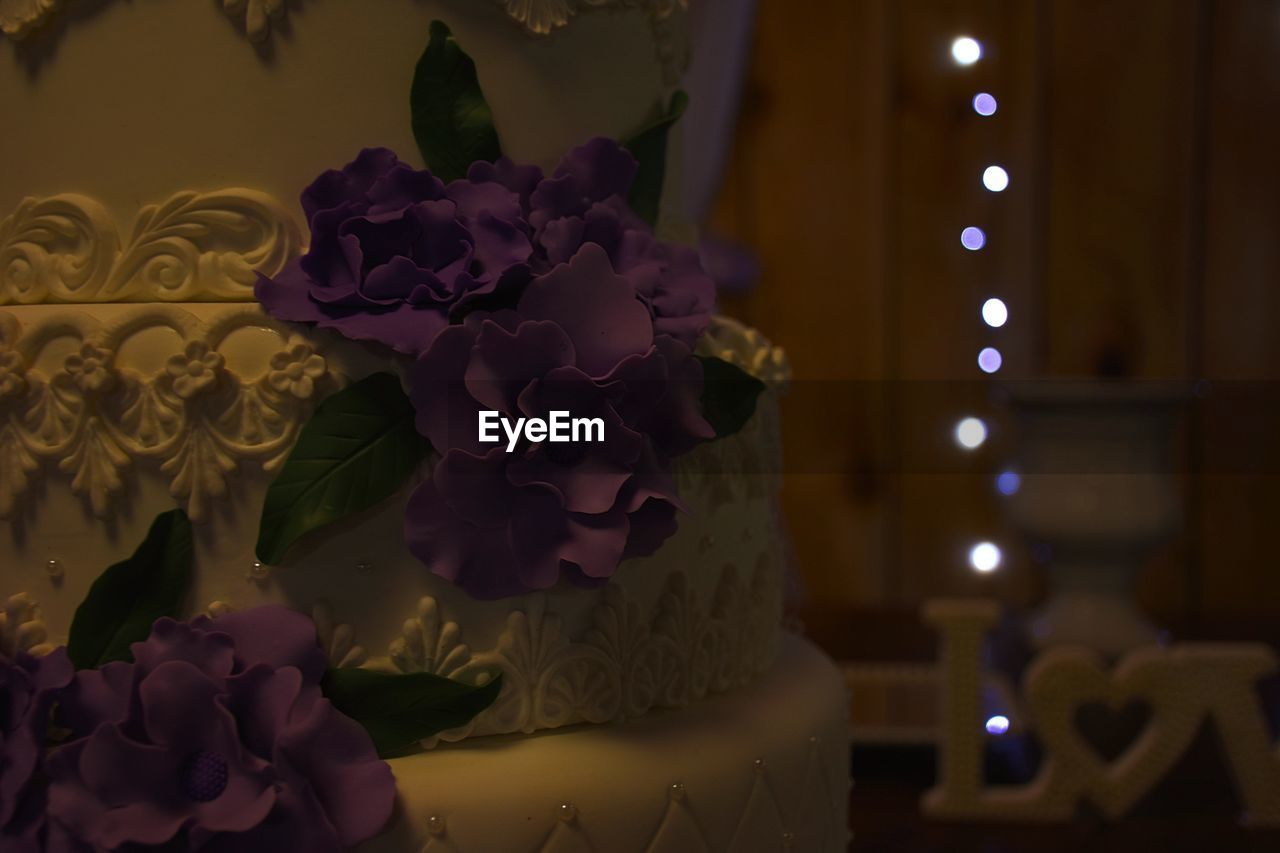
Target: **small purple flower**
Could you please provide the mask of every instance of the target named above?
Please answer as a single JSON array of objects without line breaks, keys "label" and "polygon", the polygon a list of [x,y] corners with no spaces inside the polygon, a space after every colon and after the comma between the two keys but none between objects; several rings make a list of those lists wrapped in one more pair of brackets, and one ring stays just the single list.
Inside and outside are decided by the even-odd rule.
[{"label": "small purple flower", "polygon": [[[430,480],[414,493],[405,518],[409,549],[430,568],[481,598],[495,598],[553,586],[564,572],[572,580],[592,585],[610,577],[625,556],[652,552],[672,531],[679,502],[663,461],[713,434],[698,410],[702,369],[687,347],[669,336],[654,334],[654,321],[627,279],[615,273],[602,247],[587,243],[571,261],[532,281],[513,309],[471,314],[463,324],[446,329],[413,367],[411,393],[420,432],[445,451]],[[509,418],[546,418],[555,410],[604,423],[604,441],[561,444],[528,442],[513,451],[479,442],[477,426],[480,411],[496,411]]]},{"label": "small purple flower", "polygon": [[302,204],[311,232],[310,250],[273,279],[260,278],[254,292],[266,311],[279,319],[314,323],[353,339],[376,341],[415,356],[448,324],[452,311],[505,286],[504,278],[530,260],[531,250],[519,191],[508,188],[501,180],[526,180],[513,167],[489,167],[494,180],[458,180],[446,186],[427,171],[414,170],[386,149],[367,149],[342,170],[323,173],[302,195]]},{"label": "small purple flower", "polygon": [[77,674],[63,701],[63,716],[77,739],[49,754],[49,815],[70,838],[93,849],[184,843],[189,849],[255,851],[298,849],[338,852],[374,836],[389,818],[395,795],[394,779],[361,726],[338,712],[319,693],[325,658],[310,620],[296,612],[273,606],[181,623],[168,619],[157,620],[147,641],[132,645],[135,663],[114,663]]},{"label": "small purple flower", "polygon": [[0,849],[17,853],[35,853],[42,850],[45,821],[45,789],[39,778],[42,755],[51,706],[61,690],[71,682],[73,669],[64,649],[60,648],[43,657],[35,657],[20,650],[13,660],[0,654]]}]

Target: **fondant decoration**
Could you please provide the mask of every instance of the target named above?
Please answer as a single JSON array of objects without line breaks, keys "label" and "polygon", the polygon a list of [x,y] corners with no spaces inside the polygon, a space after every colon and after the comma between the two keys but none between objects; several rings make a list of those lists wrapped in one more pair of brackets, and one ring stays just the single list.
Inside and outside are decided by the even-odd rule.
[{"label": "fondant decoration", "polygon": [[513,610],[495,649],[473,650],[464,644],[460,626],[441,617],[436,600],[425,597],[390,650],[391,660],[404,672],[431,672],[465,682],[484,684],[492,673],[503,673],[504,687],[492,706],[461,727],[440,733],[439,740],[454,741],[477,735],[525,733],[582,722],[599,723],[637,718],[658,707],[682,707],[709,694],[741,686],[772,665],[776,655],[781,592],[777,567],[763,557],[746,586],[732,567],[725,566],[711,601],[699,601],[680,571],[671,574],[654,613],[644,614],[618,583],[610,584],[592,613],[590,626],[581,636],[571,636],[541,596],[523,609]]},{"label": "fondant decoration", "polygon": [[48,630],[41,610],[37,601],[27,593],[18,593],[9,597],[0,607],[0,656],[13,660],[21,651],[41,657],[53,650],[54,646],[47,642]]},{"label": "fondant decoration", "polygon": [[390,673],[360,668],[336,668],[328,670],[323,682],[324,694],[339,711],[359,722],[371,736],[379,754],[383,756],[402,754],[441,731],[462,726],[492,704],[501,689],[501,676],[473,686],[428,673]]},{"label": "fondant decoration", "polygon": [[390,768],[378,759],[368,733],[320,695],[325,663],[311,619],[285,608],[273,606],[183,623],[166,618],[157,621],[143,641],[133,644],[131,660],[77,673],[73,688],[60,695],[61,718],[70,731],[66,744],[50,752],[45,762],[50,830],[66,833],[78,845],[101,849],[189,842],[197,837],[207,844],[263,853],[288,846],[311,850],[337,850],[354,846],[378,834],[391,815],[397,791]]},{"label": "fondant decoration", "polygon": [[[945,729],[939,755],[939,784],[924,797],[923,808],[929,816],[951,819],[1070,821],[1085,800],[1110,819],[1122,817],[1171,770],[1205,722],[1213,723],[1224,747],[1224,757],[1251,825],[1280,825],[1280,758],[1259,704],[1257,681],[1277,671],[1277,655],[1262,644],[1187,643],[1133,650],[1111,668],[1095,653],[1082,647],[1062,646],[1041,652],[1025,675],[1025,700],[1045,756],[1034,781],[1022,786],[990,786],[983,783],[983,730],[979,689],[983,637],[998,621],[996,603],[940,601],[927,604],[924,617],[940,634]],[[1136,701],[1151,711],[1145,729],[1112,761],[1099,754],[1077,727],[1077,711],[1096,702],[1116,710]]]},{"label": "fondant decoration", "polygon": [[509,15],[532,33],[544,35],[568,24],[574,15],[591,10],[616,11],[627,8],[640,8],[647,12],[655,23],[666,20],[678,9],[683,10],[688,0],[495,0],[504,7]]},{"label": "fondant decoration", "polygon": [[62,4],[62,0],[0,0],[0,32],[14,39],[21,39],[45,22]]},{"label": "fondant decoration", "polygon": [[412,477],[431,449],[414,428],[414,412],[397,376],[389,373],[375,373],[326,398],[302,430],[266,494],[255,553],[265,563],[279,563],[291,545],[305,534],[372,507],[395,493]]},{"label": "fondant decoration", "polygon": [[183,192],[141,210],[125,240],[104,205],[86,195],[70,194],[25,199],[15,212],[0,222],[0,305],[49,303],[252,301],[255,273],[275,275],[301,250],[301,237],[292,217],[271,197],[256,190],[232,188],[207,193]]},{"label": "fondant decoration", "polygon": [[672,96],[666,109],[642,130],[623,142],[623,146],[636,158],[638,165],[633,183],[628,196],[628,203],[632,210],[646,222],[653,226],[657,223],[660,210],[662,191],[665,182],[669,132],[671,128],[683,115],[688,105],[688,97],[685,92],[677,90]]},{"label": "fondant decoration", "polygon": [[[623,558],[651,554],[674,532],[678,502],[667,461],[715,434],[699,412],[701,377],[688,347],[668,335],[655,335],[655,323],[627,279],[614,272],[604,248],[586,242],[571,261],[533,279],[512,309],[496,314],[476,313],[445,329],[409,372],[418,428],[442,455],[431,478],[414,492],[406,513],[406,538],[410,551],[434,572],[458,584],[474,597],[493,599],[551,587],[563,577],[592,586],[612,575]],[[511,454],[502,446],[479,443],[475,427],[479,411],[496,410],[507,417],[544,416],[555,409],[604,422],[604,441],[569,446],[534,442]]]},{"label": "fondant decoration", "polygon": [[241,23],[248,38],[255,43],[265,42],[270,36],[272,23],[284,20],[288,11],[288,0],[221,0],[225,13],[234,20]]},{"label": "fondant decoration", "polygon": [[0,812],[0,851],[42,851],[46,849],[46,803],[43,752],[54,703],[72,680],[74,670],[63,649],[52,650],[41,656],[34,656],[20,649],[13,654],[0,654],[0,700],[4,714],[0,719]]},{"label": "fondant decoration", "polygon": [[77,670],[96,668],[112,662],[132,660],[131,646],[146,639],[157,619],[177,616],[183,606],[192,581],[193,535],[190,521],[180,509],[157,516],[144,540],[131,557],[106,569],[95,581],[77,611],[70,629],[67,651]]},{"label": "fondant decoration", "polygon": [[[138,460],[155,460],[170,479],[170,492],[196,521],[204,519],[211,501],[227,493],[227,479],[243,462],[254,462],[275,471],[310,411],[312,398],[337,386],[338,378],[313,344],[266,318],[254,307],[230,308],[204,322],[175,305],[139,308],[107,324],[88,312],[70,310],[41,314],[24,327],[13,314],[0,310],[0,364],[9,364],[10,387],[21,390],[0,397],[0,517],[14,514],[42,464],[48,463],[71,477],[71,486],[98,516],[111,516],[125,486],[125,473]],[[263,359],[264,373],[238,376],[221,350],[236,331],[271,329],[281,342],[278,355]],[[45,357],[68,340],[77,343],[76,351],[59,364]],[[304,367],[299,379],[282,382],[278,374],[292,375],[289,365],[300,359]]]},{"label": "fondant decoration", "polygon": [[785,389],[791,378],[791,368],[784,350],[771,344],[760,332],[728,317],[716,315],[708,327],[706,333],[698,342],[697,351],[700,355],[712,356],[739,367],[771,387]]},{"label": "fondant decoration", "polygon": [[357,643],[354,630],[350,625],[336,622],[332,609],[328,602],[320,601],[312,609],[312,615],[320,645],[325,652],[331,667],[336,668],[358,667],[364,665],[368,660],[368,654],[364,647]]},{"label": "fondant decoration", "polygon": [[424,162],[440,180],[448,182],[467,177],[469,166],[478,161],[493,163],[501,158],[502,154],[491,110],[480,87],[474,62],[460,47],[445,24],[437,19],[430,24],[429,42],[416,67],[410,94],[413,132]]},{"label": "fondant decoration", "polygon": [[390,659],[402,672],[425,672],[448,677],[459,677],[471,659],[470,649],[461,641],[461,629],[458,623],[442,619],[436,599],[429,596],[420,599],[416,616],[405,621],[401,637],[396,639],[390,647]]}]

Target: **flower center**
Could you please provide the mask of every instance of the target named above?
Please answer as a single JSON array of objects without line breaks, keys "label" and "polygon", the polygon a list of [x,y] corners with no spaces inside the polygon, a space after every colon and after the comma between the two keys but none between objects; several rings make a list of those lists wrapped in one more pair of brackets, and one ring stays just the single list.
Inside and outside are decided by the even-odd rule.
[{"label": "flower center", "polygon": [[207,751],[200,751],[191,754],[184,763],[180,771],[180,784],[185,795],[191,800],[197,802],[210,802],[218,798],[226,789],[228,782],[228,766],[226,760],[218,754]]}]

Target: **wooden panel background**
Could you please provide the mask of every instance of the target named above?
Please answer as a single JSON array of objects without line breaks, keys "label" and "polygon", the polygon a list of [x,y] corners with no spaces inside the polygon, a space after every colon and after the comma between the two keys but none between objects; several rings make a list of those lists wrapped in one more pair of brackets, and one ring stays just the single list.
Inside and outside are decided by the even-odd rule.
[{"label": "wooden panel background", "polygon": [[[982,387],[974,358],[981,346],[998,345],[1005,357],[1004,378],[1122,373],[1139,378],[1207,378],[1257,411],[1280,375],[1280,36],[1280,4],[1274,0],[877,0],[761,0],[753,64],[736,144],[712,228],[757,250],[764,280],[747,296],[726,299],[726,307],[789,348],[800,383],[823,383],[786,401],[787,448],[790,458],[830,459],[829,468],[789,472],[784,497],[811,611],[912,606],[930,595],[991,594],[1017,605],[1031,603],[1044,587],[1041,573],[1004,524],[983,456],[962,462],[947,435]],[[1273,565],[1272,517],[1280,513],[1280,460],[1266,429],[1240,436],[1221,405],[1192,418],[1178,448],[1187,524],[1139,580],[1141,600],[1156,616],[1182,625],[1202,617],[1280,609],[1280,568]],[[968,546],[988,537],[1008,546],[1002,571],[980,578],[964,565]],[[986,49],[982,61],[964,69],[950,60],[950,42],[961,33],[976,37]],[[1007,327],[988,330],[977,314],[987,296],[1003,297],[1012,312]],[[1011,188],[998,195],[982,190],[980,172],[994,162],[1009,169]],[[959,231],[972,223],[988,231],[988,248],[973,254],[959,246]],[[979,118],[969,104],[979,90],[998,96],[998,114]],[[983,452],[1001,453],[999,433]]]}]

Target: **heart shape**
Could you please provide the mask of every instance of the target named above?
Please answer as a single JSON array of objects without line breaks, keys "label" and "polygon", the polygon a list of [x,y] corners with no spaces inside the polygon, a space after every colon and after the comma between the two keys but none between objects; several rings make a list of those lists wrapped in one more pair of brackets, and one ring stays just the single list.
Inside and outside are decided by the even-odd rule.
[{"label": "heart shape", "polygon": [[[1130,654],[1114,670],[1108,671],[1099,657],[1089,650],[1065,647],[1050,650],[1037,659],[1027,677],[1027,702],[1047,755],[1041,774],[1042,783],[1066,797],[1087,796],[1106,816],[1114,818],[1124,814],[1168,772],[1189,746],[1206,714],[1202,703],[1179,701],[1179,661],[1160,648],[1143,649]],[[1134,703],[1147,709],[1147,722],[1113,756],[1102,753],[1079,728],[1079,714],[1083,707],[1098,705],[1121,711]]]},{"label": "heart shape", "polygon": [[1135,699],[1118,707],[1100,701],[1084,703],[1077,707],[1075,715],[1075,726],[1082,738],[1108,763],[1116,761],[1138,738],[1152,720],[1152,710],[1146,702]]}]

